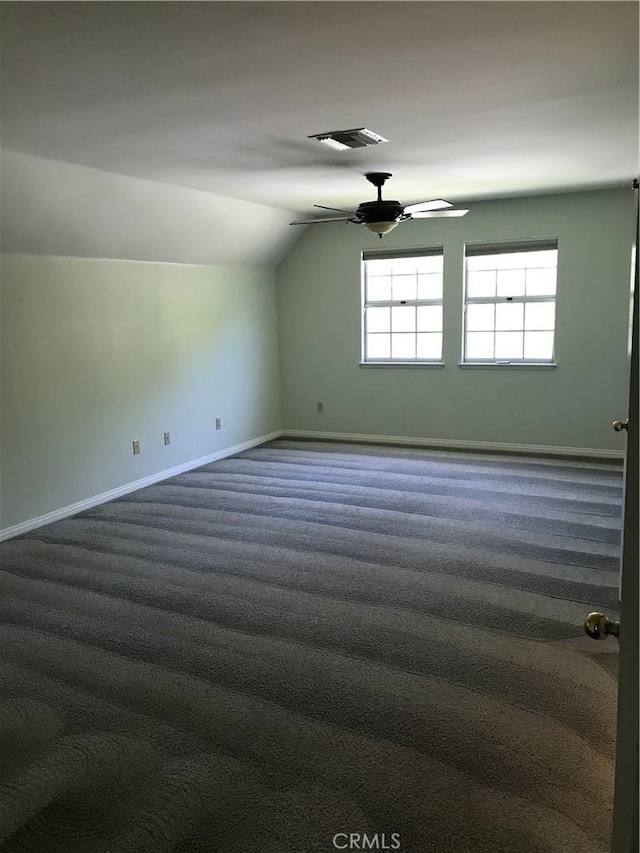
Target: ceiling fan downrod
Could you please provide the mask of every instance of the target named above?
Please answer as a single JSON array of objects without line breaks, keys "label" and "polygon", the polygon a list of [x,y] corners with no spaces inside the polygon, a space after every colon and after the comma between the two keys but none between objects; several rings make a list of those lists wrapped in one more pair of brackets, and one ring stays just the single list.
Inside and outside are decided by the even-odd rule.
[{"label": "ceiling fan downrod", "polygon": [[382,187],[387,180],[392,177],[392,173],[375,172],[365,173],[366,179],[376,187],[378,192],[377,199],[378,202],[382,201]]}]

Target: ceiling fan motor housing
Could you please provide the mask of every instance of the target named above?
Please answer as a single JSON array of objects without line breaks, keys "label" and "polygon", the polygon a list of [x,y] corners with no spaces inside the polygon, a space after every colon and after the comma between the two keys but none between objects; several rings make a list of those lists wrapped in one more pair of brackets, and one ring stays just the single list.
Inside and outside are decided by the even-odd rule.
[{"label": "ceiling fan motor housing", "polygon": [[378,201],[364,202],[360,204],[357,210],[357,215],[366,223],[374,222],[393,221],[397,220],[402,215],[404,207],[396,200]]}]

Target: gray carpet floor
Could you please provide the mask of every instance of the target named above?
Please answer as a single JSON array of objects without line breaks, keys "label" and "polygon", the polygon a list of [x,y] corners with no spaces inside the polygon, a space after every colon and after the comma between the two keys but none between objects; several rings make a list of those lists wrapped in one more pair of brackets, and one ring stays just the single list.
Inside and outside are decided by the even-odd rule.
[{"label": "gray carpet floor", "polygon": [[616,616],[622,481],[620,465],[332,443],[279,440],[169,480],[2,544],[1,555],[0,849],[5,853],[333,853],[351,832],[382,848],[418,853],[601,853],[608,849],[612,804],[617,643],[589,641],[581,623],[591,608]]}]

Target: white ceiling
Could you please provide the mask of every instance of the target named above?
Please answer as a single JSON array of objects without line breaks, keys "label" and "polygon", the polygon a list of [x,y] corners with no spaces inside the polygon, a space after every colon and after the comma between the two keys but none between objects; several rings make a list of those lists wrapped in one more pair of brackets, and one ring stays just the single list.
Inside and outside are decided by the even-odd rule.
[{"label": "white ceiling", "polygon": [[[348,207],[373,197],[374,189],[361,177],[365,171],[382,170],[395,174],[385,195],[408,203],[439,196],[460,203],[477,199],[591,188],[630,182],[638,173],[638,4],[634,2],[380,2],[315,2],[2,2],[2,135],[5,149],[127,175],[201,190],[287,210],[310,212],[314,203]],[[307,139],[309,133],[365,126],[391,139],[381,147],[338,153]]]}]

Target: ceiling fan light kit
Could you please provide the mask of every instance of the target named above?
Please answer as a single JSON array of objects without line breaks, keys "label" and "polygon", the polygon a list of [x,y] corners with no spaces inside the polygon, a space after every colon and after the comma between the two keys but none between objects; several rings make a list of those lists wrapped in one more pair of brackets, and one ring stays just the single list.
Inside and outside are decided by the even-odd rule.
[{"label": "ceiling fan light kit", "polygon": [[469,210],[454,209],[451,203],[442,199],[434,199],[405,206],[396,200],[382,200],[382,186],[391,177],[391,173],[371,172],[365,175],[366,179],[377,188],[377,197],[376,201],[362,202],[355,211],[349,211],[317,205],[313,206],[349,215],[336,217],[327,217],[292,221],[290,225],[310,224],[339,221],[362,225],[381,238],[392,230],[401,222],[416,218],[457,217],[465,215]]},{"label": "ceiling fan light kit", "polygon": [[398,221],[381,221],[379,222],[373,222],[363,223],[368,230],[376,234],[381,238],[395,228],[399,224]]}]

